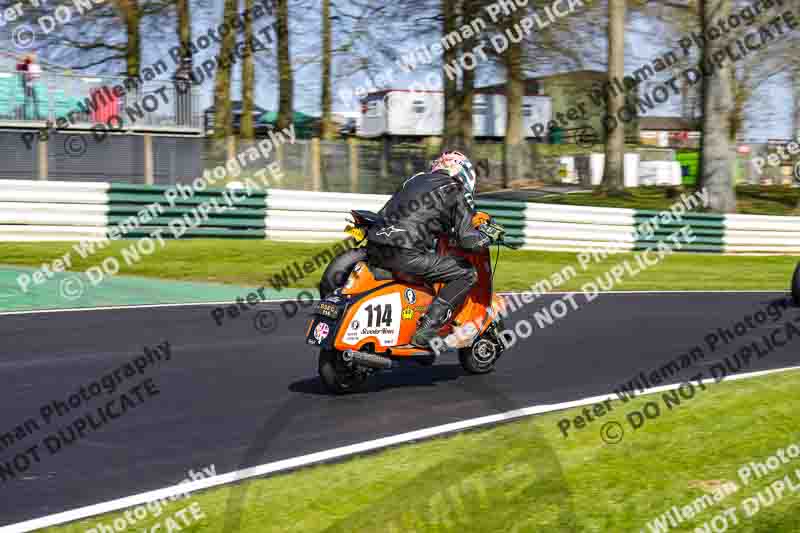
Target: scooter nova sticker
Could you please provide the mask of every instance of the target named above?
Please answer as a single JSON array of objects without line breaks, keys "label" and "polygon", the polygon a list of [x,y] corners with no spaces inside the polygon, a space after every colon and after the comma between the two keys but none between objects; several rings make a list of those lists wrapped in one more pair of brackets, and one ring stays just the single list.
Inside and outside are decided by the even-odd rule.
[{"label": "scooter nova sticker", "polygon": [[416,294],[414,290],[410,288],[406,288],[405,291],[405,298],[408,303],[408,304],[413,305],[416,301]]},{"label": "scooter nova sticker", "polygon": [[[399,334],[401,315],[403,311],[400,293],[396,292],[369,299],[361,303],[343,338],[344,342],[354,345],[366,337],[375,336],[383,346],[392,346],[396,344]],[[357,323],[357,328],[352,327]]]}]

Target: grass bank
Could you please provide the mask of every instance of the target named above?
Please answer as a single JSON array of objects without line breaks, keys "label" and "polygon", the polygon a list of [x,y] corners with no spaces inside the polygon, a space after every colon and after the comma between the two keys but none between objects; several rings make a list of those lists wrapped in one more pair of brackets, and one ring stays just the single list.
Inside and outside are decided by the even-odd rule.
[{"label": "grass bank", "polygon": [[[83,271],[112,256],[118,259],[122,266],[118,275],[131,275],[171,280],[216,282],[257,287],[269,282],[272,276],[296,262],[302,267],[303,263],[332,248],[332,243],[320,244],[290,243],[251,240],[199,239],[193,240],[169,241],[166,247],[130,266],[124,264],[121,251],[133,241],[116,241],[84,260],[72,248],[72,243],[0,243],[0,264],[37,266],[51,262],[71,251],[72,271]],[[721,255],[676,253],[635,277],[626,276],[616,290],[783,290],[788,288],[797,261],[796,257],[774,256],[725,256]],[[562,291],[577,290],[585,283],[605,274],[612,265],[631,257],[631,254],[617,254],[581,267],[576,253],[563,252],[513,251],[502,249],[495,280],[497,290],[521,290],[540,280],[552,278],[553,274],[571,265],[577,274],[557,288]],[[315,287],[321,274],[321,268],[289,284],[295,288]]]},{"label": "grass bank", "polygon": [[[796,395],[800,374],[795,371],[740,382],[713,384],[634,431],[626,421],[626,414],[643,408],[646,401],[664,401],[656,394],[624,404],[613,401],[614,412],[565,438],[558,429],[559,420],[581,415],[578,409],[548,414],[495,427],[394,449],[337,464],[319,466],[292,473],[211,490],[190,497],[206,516],[186,530],[197,532],[222,532],[229,516],[228,499],[233,491],[242,498],[237,531],[241,533],[390,532],[605,532],[656,531],[693,532],[727,509],[733,507],[739,524],[729,530],[744,533],[793,533],[800,530],[800,494],[787,490],[770,506],[763,505],[749,518],[743,502],[787,474],[798,483],[800,457],[760,478],[744,483],[737,471],[752,461],[765,462],[769,456],[800,441],[800,396]],[[696,513],[676,527],[652,529],[648,526],[673,507],[698,509],[698,500],[704,502]],[[54,533],[83,532],[98,522],[109,524],[118,513],[46,530]],[[625,431],[621,442],[607,445],[600,436],[601,426],[609,420],[621,423]],[[188,505],[180,500],[158,518],[149,518],[135,526],[139,531]],[[726,494],[717,502],[715,494]]]},{"label": "grass bank", "polygon": [[[676,202],[677,198],[668,193],[668,189],[663,187],[639,187],[625,190],[625,196],[610,196],[597,192],[566,194],[555,195],[533,200],[538,203],[550,203],[554,204],[660,210],[666,209]],[[797,208],[800,197],[800,188],[795,188],[779,186],[763,187],[755,186],[741,186],[736,188],[737,202],[737,213],[743,214],[778,215],[787,216],[796,215],[800,212]]]}]

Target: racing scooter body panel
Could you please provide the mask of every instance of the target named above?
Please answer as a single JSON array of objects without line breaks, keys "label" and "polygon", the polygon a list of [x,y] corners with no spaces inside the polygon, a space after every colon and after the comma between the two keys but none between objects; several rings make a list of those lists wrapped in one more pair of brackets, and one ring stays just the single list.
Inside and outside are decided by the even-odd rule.
[{"label": "racing scooter body panel", "polygon": [[[333,296],[333,304],[345,303],[336,320],[323,316],[311,321],[307,330],[307,342],[340,351],[349,350],[360,350],[369,344],[374,353],[389,353],[393,356],[412,356],[430,350],[408,346],[416,331],[418,321],[433,300],[440,284],[433,287],[377,278],[366,262],[358,262],[338,295]],[[461,256],[472,264],[478,272],[478,279],[451,322],[439,332],[440,337],[456,333],[449,346],[453,348],[459,348],[470,345],[472,340],[482,334],[502,308],[502,298],[492,296],[492,281],[489,251],[469,252],[451,246],[442,238],[437,249],[437,253]],[[475,328],[464,328],[469,323]],[[319,322],[327,325],[318,327]]]},{"label": "racing scooter body panel", "polygon": [[[495,363],[505,348],[501,337],[504,300],[493,293],[491,255],[488,249],[465,251],[449,241],[446,236],[440,236],[437,246],[437,254],[459,256],[474,266],[478,276],[476,282],[448,325],[444,326],[428,348],[410,345],[420,318],[426,312],[442,284],[428,285],[421,280],[371,267],[365,259],[366,254],[359,254],[328,266],[320,286],[321,300],[312,315],[305,332],[306,342],[320,348],[319,373],[325,387],[336,394],[359,390],[369,375],[377,371],[388,370],[404,359],[429,367],[441,351],[457,348],[460,364],[469,374],[480,374],[492,371]],[[364,240],[367,228],[379,215],[366,212],[352,211],[355,224],[346,230],[360,242]],[[496,231],[497,242],[513,248],[513,244],[504,242],[502,226],[484,227],[491,217],[479,212],[473,219],[473,225],[488,231]],[[335,281],[339,271],[347,267],[347,279]]]}]

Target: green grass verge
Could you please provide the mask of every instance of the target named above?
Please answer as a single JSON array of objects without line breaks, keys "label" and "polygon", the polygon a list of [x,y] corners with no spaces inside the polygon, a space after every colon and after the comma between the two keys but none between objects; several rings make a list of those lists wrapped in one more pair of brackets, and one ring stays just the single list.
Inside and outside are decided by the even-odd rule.
[{"label": "green grass verge", "polygon": [[[624,415],[652,400],[663,401],[654,394],[624,405],[615,400],[613,412],[565,438],[556,427],[560,419],[581,414],[578,409],[529,418],[492,428],[392,449],[337,464],[317,466],[291,473],[206,491],[191,496],[206,517],[184,531],[223,532],[229,497],[242,497],[238,533],[390,532],[614,532],[649,531],[647,524],[673,506],[685,507],[726,481],[736,483],[737,490],[669,532],[691,532],[729,507],[735,507],[739,524],[729,530],[744,533],[793,533],[800,530],[800,493],[784,492],[782,499],[746,518],[741,502],[789,473],[797,483],[800,458],[745,486],[738,477],[738,469],[751,461],[765,462],[769,455],[800,441],[800,397],[796,393],[800,375],[795,371],[745,381],[713,385],[634,431],[626,424]],[[600,437],[601,425],[613,419],[627,428],[622,442],[606,445]],[[82,532],[98,522],[109,524],[119,513],[46,530],[53,532]],[[137,532],[187,505],[188,501],[177,501],[162,516],[136,525]]]},{"label": "green grass verge", "polygon": [[[326,250],[332,250],[332,243],[320,244],[289,243],[253,240],[192,239],[167,242],[166,247],[127,267],[122,259],[121,249],[132,245],[133,241],[117,241],[84,260],[72,250],[73,270],[83,271],[110,256],[116,257],[122,265],[119,274],[185,281],[206,281],[258,287],[270,280],[271,276],[297,261],[300,265]],[[635,277],[626,276],[616,290],[783,290],[788,288],[798,258],[781,256],[727,256],[711,254],[676,253]],[[631,254],[616,254],[588,265],[585,270],[580,267],[577,254],[563,252],[513,251],[502,249],[495,280],[497,290],[521,290],[542,279],[550,279],[553,274],[570,265],[575,268],[577,275],[558,287],[562,291],[577,290],[585,283],[605,274],[611,266],[625,259],[631,259]],[[0,248],[0,264],[40,266],[62,256],[71,250],[71,243],[1,243]],[[315,287],[322,272],[318,269],[290,285],[299,288]]]},{"label": "green grass verge", "polygon": [[[557,195],[531,200],[539,203],[547,203],[586,206],[665,210],[675,203],[677,198],[667,196],[667,189],[663,187],[639,187],[625,190],[626,196],[608,196],[599,192],[566,194]],[[769,187],[747,186],[739,186],[737,190],[737,214],[785,215],[796,215],[798,203],[800,199],[800,189],[780,186]]]}]

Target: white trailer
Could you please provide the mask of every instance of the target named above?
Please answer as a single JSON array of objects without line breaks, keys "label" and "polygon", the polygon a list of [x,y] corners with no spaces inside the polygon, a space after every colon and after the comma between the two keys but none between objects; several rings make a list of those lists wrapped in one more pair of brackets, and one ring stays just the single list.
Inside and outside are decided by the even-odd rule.
[{"label": "white trailer", "polygon": [[442,91],[427,91],[387,90],[367,95],[363,102],[362,109],[363,115],[361,135],[365,137],[377,137],[385,135],[396,136],[426,136],[439,135],[443,132],[444,98]]},{"label": "white trailer", "polygon": [[[444,109],[444,95],[442,91],[385,90],[367,95],[362,102],[363,121],[360,135],[364,137],[397,136],[432,136],[441,135],[443,131]],[[506,118],[506,97],[500,94],[476,93],[473,102],[473,133],[475,137],[501,137],[505,136]],[[551,98],[543,96],[525,96],[523,100],[523,127],[528,137],[533,137],[532,126],[538,122],[547,123],[551,116]]]},{"label": "white trailer", "polygon": [[[475,137],[504,137],[506,128],[506,95],[496,94],[477,93],[473,101],[473,131]],[[534,137],[532,126],[537,123],[547,124],[550,120],[552,112],[551,98],[544,96],[524,96],[522,108],[523,122],[522,127],[526,133],[526,137]]]}]

